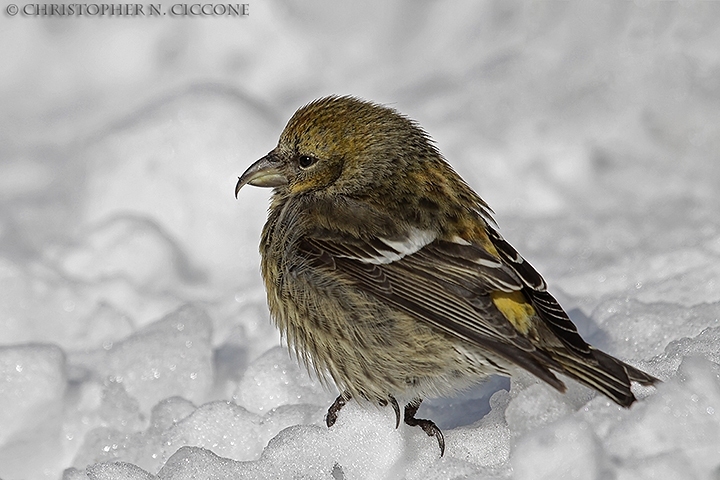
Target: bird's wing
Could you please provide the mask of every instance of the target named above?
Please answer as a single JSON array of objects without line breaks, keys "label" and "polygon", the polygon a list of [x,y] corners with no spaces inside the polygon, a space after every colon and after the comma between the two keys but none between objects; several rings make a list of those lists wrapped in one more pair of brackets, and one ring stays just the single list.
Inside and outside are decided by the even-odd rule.
[{"label": "bird's wing", "polygon": [[[482,247],[465,241],[451,241],[439,239],[427,232],[416,230],[408,233],[407,237],[398,239],[333,237],[328,233],[304,238],[299,246],[310,265],[322,269],[330,269],[340,273],[365,292],[454,336],[462,338],[530,371],[563,392],[565,386],[547,367],[562,371],[561,365],[527,338],[513,321],[523,322],[526,302],[512,297],[532,282],[536,288],[545,287],[542,278],[535,272],[536,277],[520,275],[507,261],[489,253]],[[520,308],[517,317],[510,318],[498,308],[498,294],[509,301],[505,306],[510,311]]]},{"label": "bird's wing", "polygon": [[602,392],[621,405],[628,406],[636,399],[630,389],[630,380],[647,385],[655,383],[657,379],[588,345],[579,335],[575,326],[553,296],[547,292],[545,282],[536,270],[526,261],[495,230],[489,229],[489,239],[496,252],[490,253],[486,247],[461,239],[443,240],[427,232],[417,230],[400,239],[335,237],[325,232],[321,235],[305,237],[299,245],[310,265],[339,272],[363,291],[450,334],[483,348],[529,371],[559,390],[564,392],[565,386],[550,370],[562,372]]},{"label": "bird's wing", "polygon": [[512,270],[521,281],[523,286],[522,290],[529,301],[538,313],[540,317],[563,344],[575,353],[583,357],[589,357],[591,353],[591,348],[582,338],[579,334],[576,327],[554,297],[547,292],[545,281],[532,265],[528,262],[494,229],[488,228],[489,237],[504,265]]},{"label": "bird's wing", "polygon": [[554,297],[546,291],[546,284],[538,272],[525,260],[517,252],[498,232],[489,227],[489,237],[499,256],[510,269],[521,279],[524,286],[522,290],[525,296],[537,312],[539,317],[550,329],[567,349],[553,349],[554,357],[563,364],[565,372],[579,380],[594,387],[609,396],[622,405],[629,405],[634,399],[628,388],[628,380],[645,385],[652,385],[658,382],[658,379],[607,354],[592,347],[583,340],[567,314]]},{"label": "bird's wing", "polygon": [[562,365],[563,372],[581,382],[600,391],[622,406],[629,406],[635,399],[630,389],[630,382],[634,381],[644,385],[654,385],[658,379],[591,346],[583,340],[567,314],[552,295],[546,291],[545,282],[536,270],[518,254],[516,250],[493,229],[489,229],[489,237],[499,256],[510,269],[521,279],[524,285],[522,292],[537,313],[539,318],[562,344],[563,348],[551,348],[548,353]]}]

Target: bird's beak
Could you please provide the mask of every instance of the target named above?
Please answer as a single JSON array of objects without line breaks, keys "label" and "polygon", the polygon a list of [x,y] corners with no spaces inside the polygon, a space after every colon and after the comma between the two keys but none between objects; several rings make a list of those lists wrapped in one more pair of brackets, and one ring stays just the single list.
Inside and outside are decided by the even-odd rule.
[{"label": "bird's beak", "polygon": [[280,170],[281,162],[271,153],[252,164],[239,178],[235,191],[236,199],[241,188],[247,184],[260,187],[276,187],[288,184],[288,179]]}]

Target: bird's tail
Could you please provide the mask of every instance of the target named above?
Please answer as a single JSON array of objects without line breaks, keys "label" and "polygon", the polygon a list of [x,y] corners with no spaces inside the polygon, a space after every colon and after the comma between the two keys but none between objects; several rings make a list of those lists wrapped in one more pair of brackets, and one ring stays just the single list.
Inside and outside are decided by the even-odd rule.
[{"label": "bird's tail", "polygon": [[630,388],[632,382],[636,382],[642,385],[649,386],[660,382],[660,380],[608,354],[596,349],[592,349],[589,357],[580,359],[576,356],[566,356],[561,352],[554,352],[553,358],[561,364],[565,373],[581,383],[602,393],[620,405],[628,408],[636,399]]}]

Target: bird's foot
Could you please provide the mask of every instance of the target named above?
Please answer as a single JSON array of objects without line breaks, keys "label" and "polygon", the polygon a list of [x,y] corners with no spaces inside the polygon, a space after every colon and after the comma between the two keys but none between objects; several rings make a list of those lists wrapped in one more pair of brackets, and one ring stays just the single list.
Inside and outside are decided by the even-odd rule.
[{"label": "bird's foot", "polygon": [[[436,438],[440,449],[441,456],[444,456],[445,446],[445,441],[442,432],[433,421],[425,419],[417,419],[415,416],[423,399],[417,398],[405,405],[404,414],[404,423],[410,426],[419,426],[429,436]],[[332,427],[335,423],[340,411],[352,397],[348,392],[343,392],[334,402],[329,408],[326,417],[326,423],[328,427]],[[387,400],[381,400],[377,403],[381,406],[391,405],[396,415],[396,428],[399,428],[400,416],[400,409],[397,401],[394,397],[390,395]]]},{"label": "bird's foot", "polygon": [[415,416],[423,399],[417,398],[405,406],[404,417],[404,422],[409,426],[418,426],[422,428],[428,436],[432,436],[436,437],[440,449],[441,457],[444,455],[445,447],[445,442],[444,437],[441,431],[433,421],[425,419],[417,419]]},{"label": "bird's foot", "polygon": [[[338,396],[334,402],[329,408],[326,417],[326,423],[328,427],[331,427],[336,421],[340,411],[352,397],[348,392],[344,392]],[[390,404],[395,412],[396,418],[396,428],[398,428],[400,423],[400,408],[396,399],[390,395],[387,400],[381,400],[378,402],[380,406],[384,407]]]},{"label": "bird's foot", "polygon": [[347,402],[351,397],[348,392],[344,392],[338,396],[334,402],[329,408],[327,412],[326,419],[326,424],[328,428],[333,426],[337,419],[339,413],[341,409],[345,406]]}]

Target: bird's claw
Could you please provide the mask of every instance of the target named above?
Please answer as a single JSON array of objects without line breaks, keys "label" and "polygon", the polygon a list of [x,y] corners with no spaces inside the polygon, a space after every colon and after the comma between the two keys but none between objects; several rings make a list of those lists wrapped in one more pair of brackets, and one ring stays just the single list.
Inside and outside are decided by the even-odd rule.
[{"label": "bird's claw", "polygon": [[436,437],[440,449],[441,457],[444,455],[445,447],[445,443],[444,436],[442,432],[433,421],[425,419],[416,419],[415,416],[423,399],[418,398],[405,406],[404,422],[409,426],[419,426],[427,435]]},{"label": "bird's claw", "polygon": [[346,404],[350,397],[347,393],[343,393],[337,397],[333,404],[328,409],[326,417],[326,424],[328,428],[334,425],[337,419],[339,412]]},{"label": "bird's claw", "polygon": [[[422,401],[420,398],[416,398],[405,406],[404,413],[404,423],[410,426],[419,426],[429,436],[436,438],[440,449],[441,458],[444,454],[445,448],[445,443],[444,436],[442,432],[433,421],[425,419],[420,419],[414,418]],[[338,417],[339,412],[347,403],[352,396],[347,392],[342,392],[328,409],[326,417],[326,424],[328,428],[334,425]],[[397,400],[390,394],[387,399],[381,400],[377,403],[381,406],[391,405],[396,415],[396,428],[399,428],[400,418],[400,409]]]},{"label": "bird's claw", "polygon": [[380,406],[384,407],[388,405],[388,402],[392,407],[396,416],[396,429],[399,428],[400,422],[400,409],[397,401],[391,394],[387,400],[383,400],[379,401]]}]

